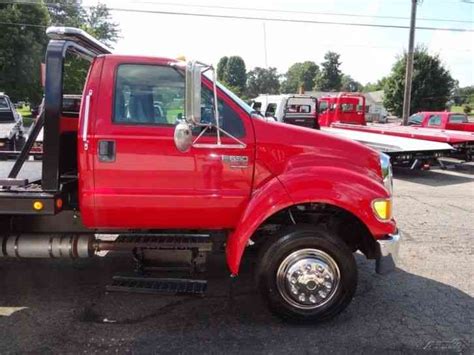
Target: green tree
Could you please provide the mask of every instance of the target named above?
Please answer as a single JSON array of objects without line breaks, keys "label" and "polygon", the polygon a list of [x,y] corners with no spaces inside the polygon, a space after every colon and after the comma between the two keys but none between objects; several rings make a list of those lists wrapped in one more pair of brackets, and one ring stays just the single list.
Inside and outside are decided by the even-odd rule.
[{"label": "green tree", "polygon": [[[455,83],[449,72],[443,65],[438,55],[430,55],[425,48],[419,47],[415,49],[414,60],[414,66],[411,98],[410,113],[421,111],[435,111],[444,109],[450,97]],[[405,80],[406,54],[398,58],[392,69],[391,73],[387,79],[384,90],[384,105],[389,111],[398,116],[402,116]]]},{"label": "green tree", "polygon": [[226,72],[226,69],[228,58],[227,56],[223,56],[219,61],[217,65],[217,71],[216,69],[217,78],[219,81],[223,81],[225,70]]},{"label": "green tree", "polygon": [[[118,26],[110,21],[110,16],[107,8],[100,4],[85,11],[79,0],[57,0],[53,3],[45,3],[41,1],[36,4],[30,3],[26,4],[18,3],[0,4],[0,90],[8,93],[14,101],[19,100],[28,100],[35,104],[39,103],[43,94],[40,77],[40,65],[44,58],[45,49],[48,40],[45,34],[46,27],[50,25],[80,27],[110,45],[118,39]],[[89,63],[71,56],[70,60],[66,60],[65,69],[64,89],[66,93],[81,93]],[[29,26],[22,26],[13,24],[29,24]]]},{"label": "green tree", "polygon": [[340,55],[337,53],[329,51],[324,55],[324,62],[320,64],[322,68],[315,78],[315,89],[321,91],[340,91],[342,84],[342,79],[343,75],[340,69],[341,62],[340,61]]},{"label": "green tree", "polygon": [[218,78],[230,89],[238,95],[244,94],[246,86],[247,79],[247,75],[245,63],[243,59],[239,56],[222,57],[218,63],[217,72]]},{"label": "green tree", "polygon": [[[79,27],[107,45],[112,46],[118,38],[119,31],[116,23],[111,22],[109,10],[104,4],[99,4],[86,10],[81,5],[81,1],[77,0],[60,0],[48,6],[52,24],[60,26],[64,26]],[[82,90],[87,74],[89,63],[85,60],[69,54],[65,62],[64,75],[64,92],[71,94],[80,94]]]},{"label": "green tree", "polygon": [[[45,34],[45,29],[49,22],[49,16],[46,8],[42,3],[26,5],[16,4],[0,4],[0,91],[4,91],[11,97],[13,101],[24,100],[28,100],[35,104],[41,100],[42,92],[41,84],[40,65],[44,55],[45,46],[47,42]],[[17,24],[29,24],[29,26],[19,25]]]},{"label": "green tree", "polygon": [[279,76],[277,72],[277,69],[272,67],[267,69],[265,68],[257,67],[248,73],[247,85],[247,89],[246,93],[248,97],[255,97],[261,94],[278,94],[280,90]]},{"label": "green tree", "polygon": [[285,78],[281,86],[281,91],[284,93],[298,93],[301,89],[304,91],[310,91],[314,86],[314,79],[318,72],[319,72],[319,68],[317,64],[311,61],[306,61],[304,62],[296,63],[291,66],[288,70],[284,76]]},{"label": "green tree", "polygon": [[467,87],[459,88],[459,94],[461,101],[461,103],[469,103],[474,104],[474,86],[465,86]]},{"label": "green tree", "polygon": [[365,92],[369,92],[383,90],[386,82],[387,77],[383,77],[383,78],[374,83],[370,83],[370,82],[365,85],[364,84],[363,91]]},{"label": "green tree", "polygon": [[341,81],[341,89],[342,91],[351,92],[357,92],[362,91],[363,87],[362,84],[353,79],[350,75],[343,74]]}]

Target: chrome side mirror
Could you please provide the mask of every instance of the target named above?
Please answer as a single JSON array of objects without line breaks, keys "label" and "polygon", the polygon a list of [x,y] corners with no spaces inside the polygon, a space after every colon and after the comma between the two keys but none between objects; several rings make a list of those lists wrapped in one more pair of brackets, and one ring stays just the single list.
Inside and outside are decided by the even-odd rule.
[{"label": "chrome side mirror", "polygon": [[186,122],[193,124],[199,124],[201,120],[201,79],[202,65],[195,61],[191,61],[186,64],[185,77],[185,108]]},{"label": "chrome side mirror", "polygon": [[189,151],[190,147],[191,147],[193,142],[192,129],[190,125],[186,122],[179,122],[176,126],[174,132],[174,141],[177,148],[180,152],[185,152]]}]

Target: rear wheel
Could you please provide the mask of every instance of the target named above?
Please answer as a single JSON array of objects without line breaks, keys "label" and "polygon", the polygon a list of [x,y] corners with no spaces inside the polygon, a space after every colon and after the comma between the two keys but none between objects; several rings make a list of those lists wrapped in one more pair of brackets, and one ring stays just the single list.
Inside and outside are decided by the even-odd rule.
[{"label": "rear wheel", "polygon": [[262,251],[257,270],[257,283],[259,290],[272,312],[285,319],[316,322],[329,319],[337,315],[347,307],[354,295],[357,284],[357,267],[352,253],[344,242],[323,227],[301,226],[296,225],[284,231],[270,240]]}]

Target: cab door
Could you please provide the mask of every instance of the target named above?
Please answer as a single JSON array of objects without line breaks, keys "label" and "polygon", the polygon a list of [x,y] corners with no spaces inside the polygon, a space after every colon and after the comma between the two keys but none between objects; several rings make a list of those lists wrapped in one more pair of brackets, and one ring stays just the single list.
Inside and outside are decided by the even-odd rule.
[{"label": "cab door", "polygon": [[[244,149],[191,148],[187,153],[178,152],[173,139],[175,122],[184,116],[184,75],[179,69],[157,59],[139,59],[123,63],[119,57],[107,57],[103,72],[103,82],[114,83],[113,87],[101,86],[99,102],[105,103],[97,110],[93,138],[94,182],[95,226],[101,228],[145,228],[149,229],[172,228],[205,228],[210,229],[233,228],[250,198],[254,165],[254,138],[250,117],[234,102],[220,91],[221,121],[236,131],[237,136],[246,144]],[[202,142],[216,142],[212,132],[201,137]],[[205,83],[202,90],[204,97],[209,91],[209,83]],[[208,111],[207,107],[203,107],[204,117]],[[222,142],[230,142],[226,136]],[[233,164],[237,160],[245,163]]]}]

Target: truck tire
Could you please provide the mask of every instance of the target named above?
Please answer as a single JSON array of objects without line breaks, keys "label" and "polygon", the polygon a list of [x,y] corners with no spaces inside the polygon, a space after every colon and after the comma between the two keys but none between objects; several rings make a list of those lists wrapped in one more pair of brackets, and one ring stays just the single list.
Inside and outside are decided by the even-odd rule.
[{"label": "truck tire", "polygon": [[256,274],[257,287],[272,312],[283,319],[301,322],[321,322],[332,318],[341,312],[348,306],[354,295],[357,285],[357,268],[353,254],[343,241],[323,226],[319,227],[304,225],[295,225],[272,237],[262,249]]}]

